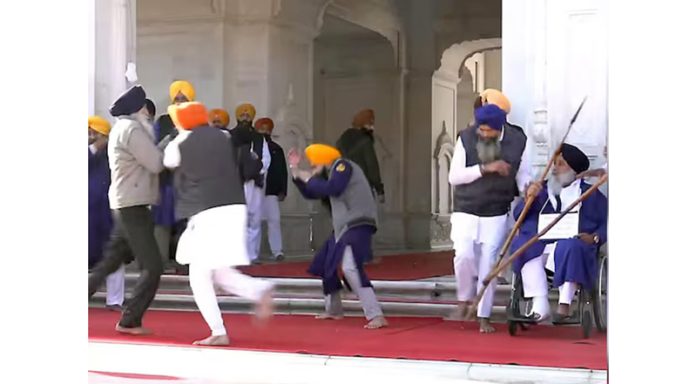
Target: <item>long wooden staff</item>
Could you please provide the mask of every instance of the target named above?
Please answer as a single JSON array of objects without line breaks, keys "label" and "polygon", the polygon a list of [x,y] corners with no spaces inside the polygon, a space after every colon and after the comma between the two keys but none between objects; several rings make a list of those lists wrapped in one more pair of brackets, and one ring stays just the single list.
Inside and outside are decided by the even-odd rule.
[{"label": "long wooden staff", "polygon": [[[509,233],[499,254],[498,260],[496,267],[501,263],[511,244],[513,238],[519,229],[537,195],[532,196],[527,196],[524,208],[523,209],[515,223],[512,229]],[[587,95],[582,101],[571,120],[564,136],[551,157],[548,161],[544,170],[536,182],[541,184],[546,178],[556,158],[560,155],[562,146],[567,138],[570,131],[585,103]]]},{"label": "long wooden staff", "polygon": [[477,295],[472,304],[469,308],[466,317],[468,319],[473,319],[477,311],[477,308],[486,290],[489,286],[492,280],[503,270],[511,264],[514,260],[522,255],[526,250],[543,236],[568,213],[595,191],[603,184],[608,181],[608,173],[601,177],[597,183],[593,185],[584,193],[562,212],[548,225],[536,235],[528,241],[508,258],[494,268],[483,281],[481,290]]}]

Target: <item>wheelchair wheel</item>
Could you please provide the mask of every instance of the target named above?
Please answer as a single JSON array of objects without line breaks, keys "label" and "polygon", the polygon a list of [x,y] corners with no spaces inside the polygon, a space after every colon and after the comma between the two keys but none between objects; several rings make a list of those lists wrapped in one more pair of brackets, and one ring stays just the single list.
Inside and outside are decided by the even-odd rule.
[{"label": "wheelchair wheel", "polygon": [[588,338],[589,338],[593,327],[592,318],[589,310],[587,310],[582,313],[581,325],[583,333],[583,338],[587,339]]},{"label": "wheelchair wheel", "polygon": [[608,264],[608,260],[607,255],[601,258],[599,267],[598,280],[593,293],[593,312],[595,325],[598,331],[605,332],[607,328],[607,300]]},{"label": "wheelchair wheel", "polygon": [[517,332],[518,327],[518,323],[514,321],[508,321],[508,332],[510,336],[515,336]]}]

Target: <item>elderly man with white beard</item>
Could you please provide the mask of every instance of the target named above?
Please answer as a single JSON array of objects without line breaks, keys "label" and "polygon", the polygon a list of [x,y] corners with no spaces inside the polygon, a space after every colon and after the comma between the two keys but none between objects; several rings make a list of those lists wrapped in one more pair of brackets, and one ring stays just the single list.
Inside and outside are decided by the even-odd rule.
[{"label": "elderly man with white beard", "polygon": [[[482,281],[497,262],[497,257],[507,232],[508,215],[514,198],[522,193],[531,180],[531,168],[528,160],[527,139],[522,129],[506,122],[506,111],[497,105],[489,102],[475,110],[475,124],[461,132],[456,144],[449,173],[449,183],[454,186],[454,211],[451,217],[451,238],[455,249],[454,266],[459,304],[451,319],[462,319],[477,292],[482,286]],[[478,307],[478,315],[481,333],[488,333],[496,331],[489,321],[493,303],[495,280],[486,291]]]},{"label": "elderly man with white beard", "polygon": [[[514,271],[522,276],[524,296],[533,300],[531,319],[540,322],[551,317],[548,299],[548,284],[545,269],[554,272],[553,286],[559,288],[559,305],[552,322],[562,324],[570,319],[570,305],[579,285],[590,290],[596,281],[598,248],[607,241],[607,225],[608,201],[604,194],[597,190],[581,203],[580,207],[567,215],[549,232],[525,251],[513,264]],[[588,170],[590,164],[586,155],[575,146],[563,143],[560,155],[555,161],[551,176],[545,184],[534,183],[528,188],[527,195],[537,195],[532,205],[511,245],[511,252],[515,251],[533,237],[562,211],[569,206],[591,187],[576,176]],[[515,219],[519,216],[524,206],[523,201],[514,208]]]},{"label": "elderly man with white beard", "polygon": [[142,87],[135,85],[119,96],[108,111],[118,120],[109,132],[108,149],[109,166],[111,171],[111,184],[109,190],[109,201],[115,224],[105,250],[105,257],[94,269],[89,278],[89,298],[93,295],[108,275],[114,272],[123,264],[135,259],[140,269],[140,274],[131,299],[126,302],[120,321],[116,326],[116,331],[136,335],[149,334],[149,330],[142,327],[142,317],[155,296],[163,269],[163,264],[154,235],[154,225],[150,207],[159,201],[158,176],[163,169],[163,148],[168,144],[170,136],[162,140],[158,146],[154,142],[154,131],[146,105],[146,94]]}]

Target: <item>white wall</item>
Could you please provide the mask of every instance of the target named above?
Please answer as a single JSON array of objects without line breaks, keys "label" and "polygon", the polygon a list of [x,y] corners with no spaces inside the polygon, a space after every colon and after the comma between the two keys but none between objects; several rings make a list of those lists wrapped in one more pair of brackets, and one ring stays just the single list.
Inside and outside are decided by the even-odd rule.
[{"label": "white wall", "polygon": [[172,24],[140,25],[138,29],[137,50],[137,62],[140,81],[149,96],[155,103],[159,114],[166,112],[166,107],[170,104],[169,93],[169,85],[176,80],[187,80],[194,85],[197,99],[211,108],[223,107],[222,23],[210,21],[183,24]]},{"label": "white wall", "polygon": [[606,73],[607,63],[607,39],[605,3],[600,0],[570,0],[561,2],[546,0],[503,0],[503,89],[512,102],[511,121],[522,126],[535,143],[536,163],[538,167],[543,166],[550,151],[563,136],[574,113],[583,97],[590,96],[566,142],[580,146],[597,165],[605,144],[607,125]]}]

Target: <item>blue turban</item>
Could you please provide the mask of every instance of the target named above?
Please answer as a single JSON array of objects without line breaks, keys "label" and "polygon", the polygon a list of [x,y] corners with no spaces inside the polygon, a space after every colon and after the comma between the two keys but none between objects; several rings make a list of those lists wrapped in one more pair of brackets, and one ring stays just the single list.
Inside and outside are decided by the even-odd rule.
[{"label": "blue turban", "polygon": [[589,169],[590,163],[588,157],[578,148],[574,146],[569,144],[563,143],[561,147],[561,155],[568,165],[577,173],[581,173]]},{"label": "blue turban", "polygon": [[110,114],[115,117],[130,115],[142,109],[146,101],[146,94],[141,85],[135,85],[120,95],[114,102],[109,109]]},{"label": "blue turban", "polygon": [[486,104],[476,109],[474,113],[477,126],[483,124],[487,125],[495,130],[501,131],[503,126],[506,121],[506,112],[495,104]]}]

